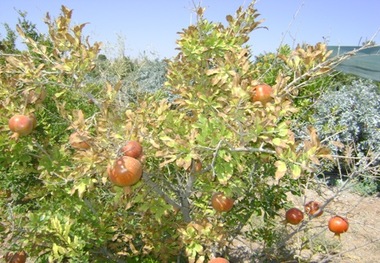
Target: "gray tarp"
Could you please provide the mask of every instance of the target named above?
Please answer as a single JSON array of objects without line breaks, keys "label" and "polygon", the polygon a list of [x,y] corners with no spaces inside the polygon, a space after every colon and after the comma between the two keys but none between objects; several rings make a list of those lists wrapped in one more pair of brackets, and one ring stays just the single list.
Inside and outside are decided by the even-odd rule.
[{"label": "gray tarp", "polygon": [[[336,67],[336,70],[356,75],[360,77],[371,79],[376,81],[380,81],[380,46],[374,46],[363,49],[357,52],[354,56],[350,57],[341,63]],[[328,46],[328,49],[333,51],[330,57],[339,55],[343,55],[344,53],[352,51],[361,47],[357,46]]]}]

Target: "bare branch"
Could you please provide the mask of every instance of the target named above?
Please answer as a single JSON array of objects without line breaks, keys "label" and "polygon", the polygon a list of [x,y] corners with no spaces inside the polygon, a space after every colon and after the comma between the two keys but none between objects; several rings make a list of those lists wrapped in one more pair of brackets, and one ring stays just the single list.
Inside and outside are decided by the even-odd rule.
[{"label": "bare branch", "polygon": [[231,148],[230,151],[235,152],[259,152],[271,154],[275,154],[277,153],[273,150],[266,149],[262,147],[258,148],[248,147],[242,147],[240,148]]}]

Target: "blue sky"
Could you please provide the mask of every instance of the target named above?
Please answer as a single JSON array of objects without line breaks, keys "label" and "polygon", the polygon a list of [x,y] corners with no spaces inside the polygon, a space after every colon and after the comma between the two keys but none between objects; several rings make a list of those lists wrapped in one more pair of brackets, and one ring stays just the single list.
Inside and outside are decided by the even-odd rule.
[{"label": "blue sky", "polygon": [[[27,11],[29,20],[35,23],[41,32],[46,33],[46,25],[42,22],[47,11],[53,17],[58,16],[62,4],[74,10],[73,17],[73,24],[89,22],[85,29],[85,33],[90,36],[90,41],[100,41],[104,43],[107,51],[116,46],[119,38],[124,39],[125,49],[125,55],[136,57],[144,51],[156,54],[160,57],[171,57],[177,54],[175,41],[178,37],[177,33],[188,26],[195,17],[191,15],[194,1],[198,4],[199,0],[158,0],[120,1],[69,0],[65,1],[41,0],[37,1],[15,0],[2,0],[0,6],[0,23],[5,22],[14,27],[18,16],[16,10]],[[256,7],[261,15],[258,19],[266,19],[262,25],[268,28],[255,31],[251,34],[250,44],[254,55],[262,53],[275,51],[281,43],[289,44],[293,47],[298,43],[305,43],[314,44],[321,41],[327,40],[329,45],[357,45],[366,40],[370,39],[380,28],[380,0],[257,0]],[[225,22],[225,15],[234,13],[239,6],[248,4],[249,0],[201,0],[202,6],[206,7],[205,17],[211,21]],[[374,40],[380,45],[380,31]],[[1,36],[6,35],[2,26],[0,32]]]}]

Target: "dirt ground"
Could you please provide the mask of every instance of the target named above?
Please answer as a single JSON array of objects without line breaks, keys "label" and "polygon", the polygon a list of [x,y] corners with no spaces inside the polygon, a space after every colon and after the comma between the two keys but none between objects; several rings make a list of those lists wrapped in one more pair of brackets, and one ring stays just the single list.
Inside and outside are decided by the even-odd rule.
[{"label": "dirt ground", "polygon": [[[336,214],[344,216],[349,220],[349,230],[345,233],[341,235],[340,242],[341,245],[338,249],[333,251],[334,253],[325,259],[325,262],[366,263],[371,263],[380,262],[380,198],[375,196],[373,197],[363,197],[353,193],[347,192],[343,192],[326,207],[327,217],[322,219],[328,220],[332,214]],[[325,190],[326,197],[333,196],[334,192],[330,190]],[[326,238],[331,237],[331,232],[326,231]]]},{"label": "dirt ground", "polygon": [[[294,262],[333,263],[337,262],[342,263],[371,263],[380,262],[380,196],[364,197],[348,191],[344,191],[336,196],[336,189],[327,186],[322,188],[319,194],[314,191],[307,191],[306,196],[302,197],[292,197],[296,207],[302,209],[305,201],[315,200],[324,203],[332,197],[334,197],[325,208],[322,216],[313,219],[307,222],[306,231],[301,231],[295,235],[288,239],[287,246],[291,252],[282,259],[275,257],[270,260],[270,256],[264,259],[255,258],[255,251],[257,248],[254,244],[250,244],[241,239],[236,242],[236,258],[232,259],[230,263],[267,262],[288,262],[286,263]],[[345,233],[341,234],[340,239],[334,236],[334,234],[328,230],[327,223],[329,219],[334,215],[339,215],[345,217],[349,220],[349,230]],[[287,233],[296,232],[297,227],[287,226]],[[306,240],[308,240],[308,245],[304,246]]]}]

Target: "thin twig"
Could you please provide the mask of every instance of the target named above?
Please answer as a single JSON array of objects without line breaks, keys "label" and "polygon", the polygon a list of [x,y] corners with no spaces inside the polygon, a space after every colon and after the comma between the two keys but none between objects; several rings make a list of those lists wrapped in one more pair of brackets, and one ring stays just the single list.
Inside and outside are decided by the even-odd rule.
[{"label": "thin twig", "polygon": [[331,262],[331,259],[335,257],[341,256],[346,253],[351,252],[360,248],[362,248],[374,243],[380,241],[380,238],[377,239],[368,241],[368,242],[361,245],[360,246],[356,246],[354,247],[341,252],[333,255],[330,255],[321,261],[319,262],[322,263],[327,262]]},{"label": "thin twig", "polygon": [[237,148],[231,148],[230,151],[233,152],[259,152],[271,154],[275,154],[277,153],[273,150],[266,149],[262,147],[257,148],[251,147],[239,147]]}]

